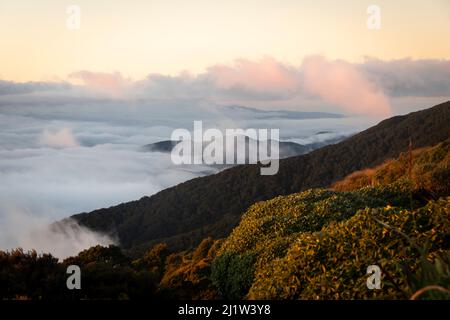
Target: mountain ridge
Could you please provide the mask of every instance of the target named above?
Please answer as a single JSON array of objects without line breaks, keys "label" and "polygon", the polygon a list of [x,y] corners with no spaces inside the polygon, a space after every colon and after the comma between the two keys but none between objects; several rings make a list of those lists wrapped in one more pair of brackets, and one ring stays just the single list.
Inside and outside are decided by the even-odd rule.
[{"label": "mountain ridge", "polygon": [[[305,154],[321,147],[334,143],[341,141],[346,137],[342,135],[334,138],[329,139],[319,142],[314,142],[306,144],[300,144],[295,142],[289,141],[278,141],[279,149],[279,158],[281,159],[299,155]],[[143,152],[153,152],[170,153],[180,141],[168,140],[163,140],[157,142],[148,144],[141,146],[140,150]],[[249,140],[258,145],[258,141],[245,136],[245,148],[248,148]],[[269,139],[267,143],[270,144],[273,142]],[[206,142],[203,146],[203,150],[207,144]],[[246,157],[246,163],[248,163],[248,157]]]},{"label": "mountain ridge", "polygon": [[415,148],[429,146],[445,140],[450,136],[450,100],[431,108],[387,119],[374,126],[336,144],[327,146],[303,155],[280,160],[280,170],[275,176],[260,176],[259,165],[247,165],[237,166],[210,176],[193,179],[170,188],[161,191],[154,195],[108,208],[71,216],[80,224],[93,230],[116,236],[123,248],[129,250],[131,254],[142,251],[159,242],[166,242],[172,250],[188,249],[198,244],[205,237],[210,235],[219,238],[226,236],[239,221],[242,213],[253,203],[280,195],[285,195],[311,188],[328,186],[352,172],[380,164],[385,160],[391,158],[408,149],[410,140]]}]

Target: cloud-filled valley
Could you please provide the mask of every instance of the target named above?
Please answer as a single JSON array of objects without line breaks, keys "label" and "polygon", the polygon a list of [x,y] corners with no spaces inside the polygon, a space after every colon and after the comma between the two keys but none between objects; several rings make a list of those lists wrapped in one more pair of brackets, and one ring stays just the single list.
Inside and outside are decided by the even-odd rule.
[{"label": "cloud-filled valley", "polygon": [[[450,95],[450,61],[402,60],[388,62],[368,59],[364,64],[353,64],[342,61],[329,61],[321,57],[311,57],[298,66],[285,65],[271,58],[264,58],[259,61],[239,60],[230,65],[215,65],[198,75],[183,73],[177,76],[150,74],[146,79],[134,81],[119,73],[75,72],[69,76],[66,82],[56,83],[41,82],[19,83],[0,80],[0,249],[20,247],[53,253],[60,257],[68,256],[96,243],[107,244],[115,240],[69,224],[64,232],[52,230],[48,225],[76,213],[110,206],[153,194],[163,189],[216,170],[202,165],[177,167],[170,160],[170,153],[142,152],[141,145],[169,139],[172,131],[177,128],[192,130],[193,120],[203,120],[205,127],[223,128],[280,128],[280,140],[307,144],[352,134],[373,125],[385,116],[412,111],[432,105]],[[298,111],[338,113],[345,116],[308,119],[292,116]],[[235,106],[253,107],[248,109]]]}]

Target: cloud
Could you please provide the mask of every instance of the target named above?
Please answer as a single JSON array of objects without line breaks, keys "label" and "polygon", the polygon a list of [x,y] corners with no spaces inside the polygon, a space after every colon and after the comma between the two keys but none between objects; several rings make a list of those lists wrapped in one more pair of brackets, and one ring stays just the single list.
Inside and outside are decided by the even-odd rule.
[{"label": "cloud", "polygon": [[[69,82],[16,83],[0,80],[0,105],[34,105],[38,102],[44,105],[78,104],[83,106],[87,102],[98,104],[107,103],[112,100],[139,104],[145,103],[152,104],[162,102],[176,107],[192,103],[201,104],[205,106],[230,104],[272,108],[280,107],[337,112],[384,117],[397,112],[406,110],[403,106],[396,110],[395,101],[407,97],[448,99],[450,95],[450,60],[414,60],[408,59],[385,61],[367,58],[364,63],[351,63],[344,61],[331,61],[319,56],[306,57],[300,65],[289,65],[270,57],[265,57],[259,60],[238,59],[229,64],[218,64],[207,68],[205,72],[198,74],[184,72],[173,76],[150,73],[145,79],[133,81],[117,72],[113,73],[94,72],[85,70],[72,73],[68,76]],[[417,110],[415,103],[410,110]]]},{"label": "cloud", "polygon": [[67,90],[71,88],[70,84],[63,82],[30,82],[20,83],[2,80],[0,80],[0,96],[5,95],[28,94],[36,92],[49,92],[62,91]]},{"label": "cloud", "polygon": [[177,76],[167,76],[155,74],[149,75],[147,79],[139,83],[141,97],[172,99],[194,99],[222,103],[265,103],[272,106],[288,103],[292,106],[308,106],[312,109],[320,108],[327,111],[337,108],[350,114],[361,114],[386,117],[393,113],[392,99],[411,96],[420,97],[438,97],[442,99],[450,97],[450,60],[413,60],[409,59],[386,61],[369,59],[360,64],[343,61],[331,61],[319,56],[313,56],[304,59],[303,63],[298,66],[284,64],[270,57],[255,61],[240,58],[229,65],[217,65],[209,67],[206,72],[198,75],[183,73]]},{"label": "cloud", "polygon": [[105,246],[116,243],[113,239],[107,236],[80,226],[73,219],[67,219],[56,224],[52,224],[48,217],[39,215],[34,212],[27,212],[24,208],[14,207],[5,208],[4,201],[0,206],[0,239],[1,249],[5,250],[19,248],[26,250],[34,249],[39,252],[46,253],[50,252],[56,257],[63,259],[72,256],[85,249],[98,244]]},{"label": "cloud", "polygon": [[203,120],[205,128],[280,128],[281,139],[302,143],[316,142],[365,129],[378,120],[374,117],[350,117],[335,119],[295,119],[289,116],[272,118],[254,116],[256,112],[242,112],[242,108],[221,108],[225,103],[279,110],[287,106],[290,110],[344,112],[351,114],[377,115],[387,110],[386,94],[392,103],[401,100],[402,112],[434,105],[438,95],[447,94],[450,80],[447,61],[380,61],[368,60],[360,65],[316,57],[307,59],[299,66],[286,65],[271,58],[265,58],[258,61],[238,60],[230,65],[215,65],[197,76],[186,72],[173,76],[151,74],[143,80],[133,82],[118,73],[97,73],[85,71],[72,74],[70,83],[36,82],[20,83],[0,81],[0,202],[0,248],[5,249],[20,246],[48,251],[62,257],[98,243],[107,244],[112,240],[70,223],[61,229],[50,228],[49,224],[74,214],[137,199],[193,178],[212,173],[206,166],[190,167],[175,167],[167,154],[140,152],[141,145],[168,139],[174,128],[192,128],[193,120]]},{"label": "cloud", "polygon": [[[50,227],[51,223],[75,214],[138,199],[145,195],[149,195],[171,186],[205,174],[204,167],[180,168],[172,164],[169,154],[140,152],[140,145],[169,138],[172,129],[162,125],[148,116],[149,112],[145,107],[139,107],[136,114],[112,101],[107,105],[86,103],[82,105],[58,106],[18,106],[14,108],[0,108],[0,204],[0,251],[18,247],[49,252],[60,258],[75,254],[81,250],[97,244],[105,245],[114,240],[71,223]],[[84,142],[75,148],[66,147],[75,145],[72,132],[68,128],[76,130],[78,140]],[[172,108],[165,108],[167,119],[171,119]],[[142,119],[145,123],[136,124],[131,118]],[[179,125],[178,120],[174,120],[172,125]],[[98,121],[91,120],[99,115]]]},{"label": "cloud", "polygon": [[208,68],[207,73],[215,82],[218,88],[237,93],[248,92],[264,93],[280,97],[285,96],[299,89],[299,79],[298,74],[294,67],[290,67],[281,63],[270,57],[266,57],[256,62],[244,59],[235,60],[233,64],[229,66],[225,65],[216,65]]},{"label": "cloud", "polygon": [[364,72],[367,77],[373,81],[387,93],[391,96],[400,97],[408,96],[425,97],[440,96],[438,97],[450,96],[450,60],[442,60],[424,59],[420,60],[402,59],[387,61],[369,58],[358,67]]},{"label": "cloud", "polygon": [[131,86],[132,82],[130,79],[126,79],[119,72],[111,73],[93,72],[84,70],[69,74],[69,79],[81,81],[81,84],[92,90],[96,91],[100,93],[109,95],[113,97],[121,97],[125,94],[127,89]]},{"label": "cloud", "polygon": [[57,130],[53,130],[46,128],[43,132],[39,139],[40,145],[45,146],[56,148],[65,148],[76,147],[80,145],[74,136],[70,128],[64,128]]},{"label": "cloud", "polygon": [[215,86],[211,78],[207,74],[194,75],[187,72],[183,72],[176,76],[172,76],[157,74],[150,74],[143,80],[136,82],[131,90],[131,95],[141,98],[148,98],[160,100],[169,100],[180,99],[187,100],[212,99],[216,93],[217,88]]},{"label": "cloud", "polygon": [[[0,197],[0,249],[7,249],[19,246],[47,251],[62,257],[96,244],[106,244],[110,241],[103,236],[75,226],[56,233],[47,225],[77,213],[90,211],[151,195],[161,190],[194,178],[215,172],[211,167],[199,166],[177,167],[170,161],[170,154],[142,152],[141,145],[168,139],[175,128],[192,129],[194,120],[204,120],[204,127],[227,128],[281,128],[281,139],[306,139],[318,131],[332,131],[332,134],[353,133],[367,127],[372,123],[354,123],[361,120],[348,118],[299,120],[285,115],[273,118],[261,117],[259,112],[240,108],[221,108],[201,98],[203,89],[217,90],[211,79],[186,74],[182,77],[153,77],[138,88],[143,97],[162,97],[161,90],[166,90],[165,99],[99,99],[96,95],[77,97],[58,94],[52,95],[39,93],[0,96]],[[199,99],[188,99],[191,87],[195,87]]]},{"label": "cloud", "polygon": [[354,65],[344,61],[328,61],[319,56],[315,56],[304,59],[302,67],[304,87],[310,92],[319,96],[329,103],[337,105],[344,108],[348,113],[381,116],[385,117],[391,115],[391,110],[387,96],[377,87],[367,79],[364,74],[357,69]]}]

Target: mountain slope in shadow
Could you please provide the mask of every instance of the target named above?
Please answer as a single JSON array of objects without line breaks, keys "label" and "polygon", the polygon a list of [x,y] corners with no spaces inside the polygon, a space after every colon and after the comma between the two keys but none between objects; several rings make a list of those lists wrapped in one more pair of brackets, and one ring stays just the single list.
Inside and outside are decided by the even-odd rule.
[{"label": "mountain slope in shadow", "polygon": [[260,176],[260,165],[247,165],[237,166],[214,175],[194,179],[164,190],[154,195],[112,207],[72,216],[80,224],[94,230],[117,236],[121,246],[132,254],[138,253],[159,242],[166,242],[171,250],[180,250],[193,247],[209,234],[216,238],[227,236],[239,221],[242,213],[255,202],[316,187],[326,187],[355,171],[380,164],[387,159],[398,156],[400,152],[406,151],[411,140],[414,148],[430,146],[445,140],[450,136],[450,100],[432,108],[388,119],[339,143],[327,146],[307,154],[281,160],[278,174],[271,176]]}]

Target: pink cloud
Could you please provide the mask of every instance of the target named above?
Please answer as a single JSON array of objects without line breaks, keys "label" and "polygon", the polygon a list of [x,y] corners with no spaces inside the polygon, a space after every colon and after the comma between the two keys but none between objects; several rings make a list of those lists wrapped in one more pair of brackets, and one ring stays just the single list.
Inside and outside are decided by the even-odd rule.
[{"label": "pink cloud", "polygon": [[361,114],[385,117],[391,115],[391,108],[387,96],[371,82],[353,65],[344,61],[328,61],[318,55],[304,59],[302,66],[304,88],[311,93],[319,96],[327,102],[341,107],[348,112],[356,114]]},{"label": "pink cloud", "polygon": [[302,97],[306,97],[311,100],[311,95],[316,96],[331,107],[337,107],[350,114],[360,114],[383,117],[391,116],[391,109],[388,98],[381,88],[385,88],[386,81],[377,81],[379,77],[375,77],[362,66],[341,60],[331,61],[319,56],[306,57],[301,66],[286,65],[269,56],[257,61],[242,59],[235,60],[231,65],[215,65],[208,68],[205,73],[197,75],[182,74],[175,76],[151,75],[145,80],[134,82],[118,73],[102,73],[87,71],[81,71],[70,74],[69,78],[77,80],[87,88],[118,98],[125,96],[132,96],[136,94],[166,98],[177,97],[215,98],[236,101],[247,100],[256,101],[302,101]]},{"label": "pink cloud", "polygon": [[111,73],[105,73],[86,71],[79,71],[69,75],[69,78],[82,81],[80,82],[90,89],[106,94],[116,97],[119,97],[123,95],[128,87],[132,84],[132,81],[123,77],[119,72]]},{"label": "pink cloud", "polygon": [[266,57],[261,60],[256,62],[244,59],[235,60],[232,66],[218,65],[210,67],[207,71],[212,77],[220,88],[225,88],[242,87],[250,90],[275,92],[284,91],[292,91],[298,88],[299,82],[294,69],[284,65],[270,57]]}]

